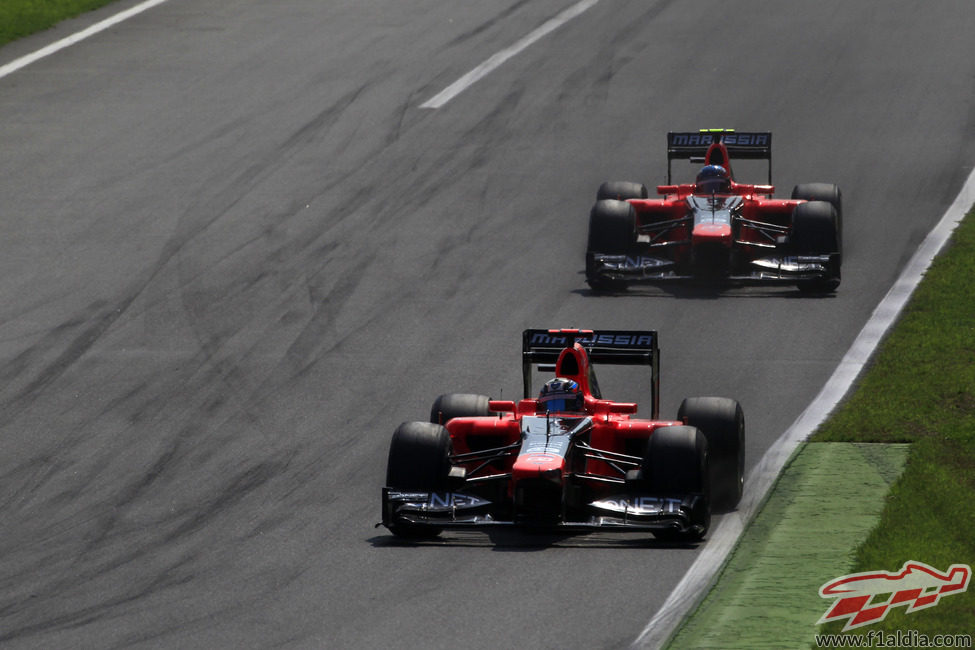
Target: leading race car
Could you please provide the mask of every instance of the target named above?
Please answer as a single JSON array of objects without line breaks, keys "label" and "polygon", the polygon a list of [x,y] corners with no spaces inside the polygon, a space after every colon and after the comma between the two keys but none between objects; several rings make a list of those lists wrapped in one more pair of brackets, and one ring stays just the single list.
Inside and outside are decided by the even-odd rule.
[{"label": "leading race car", "polygon": [[[656,187],[662,198],[650,199],[645,185],[631,182],[603,182],[590,215],[585,277],[595,291],[618,291],[633,283],[658,283],[677,280],[722,281],[741,284],[764,283],[794,284],[803,292],[823,293],[835,290],[840,283],[842,224],[841,192],[837,186],[824,183],[796,184],[789,199],[773,199],[774,187],[771,183],[771,133],[712,129],[696,133],[668,132],[668,184]],[[731,158],[768,160],[768,184],[745,184],[733,179]],[[703,165],[694,183],[672,184],[671,160],[684,158]]]},{"label": "leading race car", "polygon": [[[572,531],[647,531],[665,540],[700,540],[708,531],[712,507],[732,510],[741,498],[744,461],[744,419],[741,406],[733,399],[710,397],[685,398],[675,420],[659,420],[659,353],[655,331],[525,330],[522,349],[525,398],[516,402],[494,400],[482,395],[451,393],[436,398],[428,422],[405,422],[396,429],[389,450],[386,485],[382,490],[382,524],[399,537],[433,537],[445,529],[514,526]],[[593,364],[643,365],[649,368],[650,419],[636,419],[637,404],[602,399]],[[555,372],[536,398],[530,390],[535,369]]]}]

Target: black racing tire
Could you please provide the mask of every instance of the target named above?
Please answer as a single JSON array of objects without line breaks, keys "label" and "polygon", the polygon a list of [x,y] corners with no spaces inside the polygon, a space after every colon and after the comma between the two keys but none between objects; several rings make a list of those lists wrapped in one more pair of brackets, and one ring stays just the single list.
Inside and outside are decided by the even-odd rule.
[{"label": "black racing tire", "polygon": [[793,189],[791,198],[808,201],[824,201],[830,203],[836,211],[836,223],[838,250],[842,251],[843,214],[842,205],[842,193],[837,185],[826,183],[807,183],[796,185]]},{"label": "black racing tire", "polygon": [[451,393],[438,396],[430,409],[430,423],[445,425],[449,420],[459,417],[472,417],[487,416],[492,414],[489,408],[489,397],[484,395],[461,393]]},{"label": "black racing tire", "polygon": [[[450,461],[451,445],[449,434],[443,426],[422,422],[404,422],[394,432],[389,450],[385,486],[404,491],[435,492],[446,492],[448,488],[448,477],[451,465]],[[435,537],[442,531],[437,528],[412,526],[407,524],[394,524],[389,527],[393,535],[409,538]]]},{"label": "black racing tire", "polygon": [[684,399],[679,408],[677,419],[701,430],[707,439],[710,456],[710,499],[713,512],[726,512],[734,509],[742,498],[745,457],[745,424],[742,407],[736,400],[720,397],[693,397]]},{"label": "black racing tire", "polygon": [[624,201],[628,199],[644,199],[648,198],[649,194],[645,185],[640,183],[624,181],[606,181],[600,185],[597,194],[597,201],[609,199]]},{"label": "black racing tire", "polygon": [[822,201],[811,201],[796,206],[793,216],[790,240],[794,251],[801,254],[817,255],[834,253],[839,252],[839,245],[836,228],[836,210],[830,203]]},{"label": "black racing tire", "polygon": [[626,282],[602,278],[595,274],[592,268],[592,256],[595,252],[610,255],[628,254],[633,252],[636,242],[636,215],[632,206],[627,202],[613,199],[598,200],[592,208],[590,214],[586,259],[587,273],[587,282],[594,291],[618,291],[626,288]]},{"label": "black racing tire", "polygon": [[797,205],[793,214],[790,242],[792,251],[799,255],[834,255],[830,275],[822,279],[801,281],[796,284],[801,291],[806,292],[824,293],[833,291],[839,286],[841,279],[840,267],[841,263],[840,245],[836,209],[827,201],[811,201]]},{"label": "black racing tire", "polygon": [[707,439],[700,430],[692,426],[669,426],[656,429],[649,438],[641,469],[652,494],[677,495],[699,494],[704,497],[697,512],[692,513],[692,523],[698,525],[698,529],[690,532],[660,531],[653,533],[659,539],[670,541],[698,541],[705,536],[710,525],[709,476],[709,456]]},{"label": "black racing tire", "polygon": [[625,201],[608,199],[598,201],[593,205],[590,214],[587,250],[608,254],[626,254],[632,250],[636,240],[636,215],[632,206]]}]

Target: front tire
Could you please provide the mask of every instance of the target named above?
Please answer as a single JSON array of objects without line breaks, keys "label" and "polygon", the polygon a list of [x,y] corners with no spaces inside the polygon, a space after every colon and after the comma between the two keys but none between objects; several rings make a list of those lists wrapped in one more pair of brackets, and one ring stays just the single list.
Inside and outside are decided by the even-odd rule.
[{"label": "front tire", "polygon": [[610,255],[626,255],[633,251],[636,241],[636,213],[632,206],[625,201],[610,199],[598,200],[591,209],[587,245],[587,281],[591,288],[597,291],[612,291],[625,289],[626,285],[625,281],[602,278],[593,269],[593,253],[600,253]]},{"label": "front tire", "polygon": [[823,183],[807,183],[794,186],[792,193],[791,198],[808,201],[824,201],[830,203],[836,212],[836,226],[837,230],[838,244],[842,247],[842,225],[843,221],[842,196],[839,187],[833,184]]},{"label": "front tire", "polygon": [[[447,492],[448,478],[451,466],[450,460],[451,446],[449,434],[444,427],[436,424],[420,422],[405,422],[398,427],[393,435],[389,450],[385,486],[403,491],[434,492]],[[407,538],[425,538],[438,536],[441,529],[407,524],[391,524],[390,529],[394,535]]]},{"label": "front tire", "polygon": [[729,511],[734,509],[742,498],[745,454],[745,425],[743,411],[739,403],[733,399],[718,397],[693,397],[684,399],[679,408],[677,419],[701,430],[707,439],[710,456],[710,483],[712,508],[716,511]]},{"label": "front tire", "polygon": [[825,201],[811,201],[797,205],[794,212],[790,236],[791,248],[794,253],[800,255],[833,255],[834,263],[826,277],[813,280],[804,280],[796,283],[800,291],[822,293],[831,292],[839,286],[841,280],[840,267],[842,262],[841,257],[837,213],[832,204]]},{"label": "front tire", "polygon": [[700,430],[692,426],[669,426],[656,429],[650,436],[642,467],[642,474],[648,482],[652,494],[673,495],[699,494],[703,496],[699,509],[692,514],[692,529],[687,531],[658,531],[653,534],[659,539],[671,541],[698,541],[705,536],[709,528],[711,515],[709,497],[709,462],[708,441]]}]

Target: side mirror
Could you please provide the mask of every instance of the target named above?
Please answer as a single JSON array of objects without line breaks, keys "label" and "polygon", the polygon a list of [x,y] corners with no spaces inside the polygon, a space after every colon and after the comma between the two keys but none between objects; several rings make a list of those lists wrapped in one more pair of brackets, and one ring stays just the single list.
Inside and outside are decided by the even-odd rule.
[{"label": "side mirror", "polygon": [[514,401],[506,400],[489,400],[488,405],[488,409],[493,412],[499,413],[506,412],[515,412],[516,408]]},{"label": "side mirror", "polygon": [[615,402],[611,400],[594,400],[592,406],[594,414],[606,414],[610,413],[619,414],[633,414],[637,413],[638,407],[636,403],[619,402]]},{"label": "side mirror", "polygon": [[610,404],[609,411],[613,413],[622,414],[634,414],[638,412],[638,407],[636,403],[614,402]]}]

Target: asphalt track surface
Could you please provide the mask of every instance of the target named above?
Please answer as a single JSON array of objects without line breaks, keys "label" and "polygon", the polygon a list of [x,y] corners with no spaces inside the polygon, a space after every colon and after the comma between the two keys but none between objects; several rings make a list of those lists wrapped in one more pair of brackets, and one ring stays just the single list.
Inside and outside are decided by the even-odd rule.
[{"label": "asphalt track surface", "polygon": [[[519,334],[524,327],[654,328],[661,332],[663,414],[671,417],[683,396],[714,394],[738,398],[746,410],[750,467],[814,397],[917,245],[950,204],[975,162],[975,5],[969,2],[847,2],[697,2],[605,0],[543,38],[437,110],[418,106],[573,3],[562,0],[502,2],[173,0],[0,80],[0,643],[7,647],[626,647],[637,637],[699,550],[648,543],[644,538],[452,535],[433,545],[403,545],[375,526],[390,432],[403,420],[423,419],[435,395],[455,389],[509,398],[519,393]],[[588,210],[601,180],[664,181],[664,132],[715,126],[774,131],[774,176],[783,195],[797,182],[834,181],[844,190],[845,280],[835,296],[813,299],[782,288],[636,290],[622,296],[592,296],[583,282],[583,256]],[[117,7],[1,49],[0,64],[108,14]],[[640,378],[600,376],[604,391],[622,399],[641,398]]]}]

